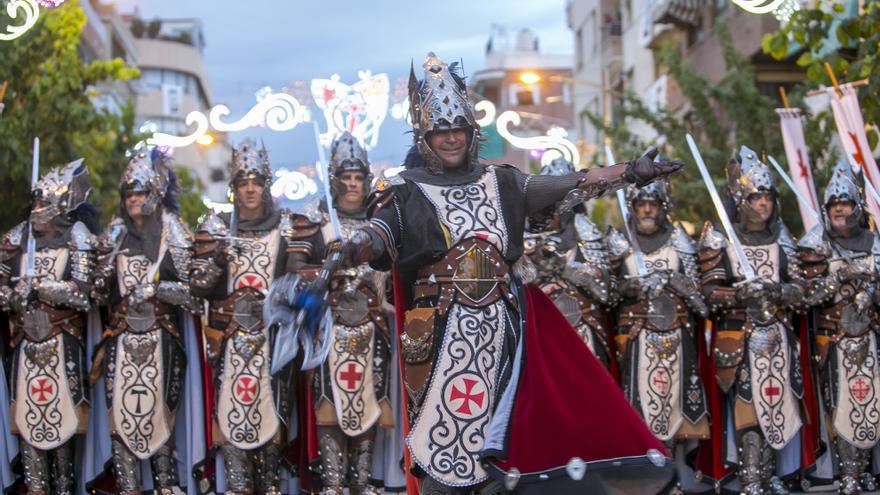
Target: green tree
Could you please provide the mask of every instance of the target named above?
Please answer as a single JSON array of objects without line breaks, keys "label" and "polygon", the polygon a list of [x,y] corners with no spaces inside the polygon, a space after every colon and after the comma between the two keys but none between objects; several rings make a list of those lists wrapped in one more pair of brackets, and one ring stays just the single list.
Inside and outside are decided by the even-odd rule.
[{"label": "green tree", "polygon": [[118,194],[113,200],[110,191],[118,186],[119,175],[125,163],[119,152],[133,143],[133,112],[130,107],[120,116],[95,108],[90,98],[96,95],[98,82],[114,80],[123,81],[140,76],[138,70],[126,66],[121,59],[103,60],[85,63],[79,52],[80,37],[87,19],[76,0],[70,0],[60,7],[44,11],[36,26],[24,36],[14,41],[0,44],[0,81],[9,80],[9,86],[5,99],[6,108],[0,119],[0,177],[0,203],[11,206],[0,210],[0,228],[8,228],[21,219],[21,210],[29,201],[29,184],[33,137],[41,138],[40,160],[42,172],[80,157],[85,159],[101,210],[108,213],[112,202],[118,203]]},{"label": "green tree", "polygon": [[[684,60],[676,45],[667,45],[657,52],[656,61],[681,90],[690,103],[685,113],[649,108],[634,94],[628,93],[615,111],[619,124],[605,127],[599,115],[588,115],[593,124],[602,129],[611,140],[618,157],[637,156],[649,146],[661,144],[662,153],[671,158],[684,160],[686,166],[673,182],[674,216],[678,219],[699,223],[715,217],[715,211],[685,139],[686,132],[694,136],[706,164],[723,198],[726,189],[725,166],[743,144],[763,155],[772,155],[784,164],[784,153],[778,119],[774,110],[778,103],[760,92],[753,64],[735,50],[726,23],[719,22],[714,30],[722,48],[726,71],[718,82],[708,80]],[[657,132],[658,139],[646,143],[631,131],[632,122],[642,122]],[[797,208],[787,208],[782,211],[783,218],[793,231],[800,231],[801,223]],[[796,200],[785,184],[780,184],[783,204],[795,204]],[[814,142],[819,129],[807,126],[808,141]],[[825,153],[817,143],[816,153]]]},{"label": "green tree", "polygon": [[197,225],[199,218],[208,212],[208,209],[202,201],[201,194],[203,189],[199,181],[195,178],[191,169],[185,168],[176,168],[175,172],[177,176],[180,189],[179,202],[180,200],[180,212],[181,216],[189,225],[193,226]]},{"label": "green tree", "polygon": [[[832,80],[825,68],[827,62],[840,82],[847,82],[868,79],[868,84],[859,89],[861,108],[866,123],[880,123],[880,101],[875,97],[880,92],[880,3],[875,0],[866,2],[864,12],[859,15],[849,15],[843,3],[836,2],[829,9],[815,8],[803,9],[795,12],[790,21],[777,32],[765,35],[762,41],[763,51],[779,61],[797,55],[796,63],[806,70],[807,82],[796,87],[796,94],[801,95],[821,85],[831,86]],[[879,135],[875,126],[868,135],[871,146],[876,147]],[[834,126],[829,114],[820,116],[826,126]]]}]

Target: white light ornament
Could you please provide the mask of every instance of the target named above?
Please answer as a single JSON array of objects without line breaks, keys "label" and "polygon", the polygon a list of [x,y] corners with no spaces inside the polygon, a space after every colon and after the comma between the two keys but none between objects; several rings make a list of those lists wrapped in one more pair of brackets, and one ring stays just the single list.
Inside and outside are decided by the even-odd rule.
[{"label": "white light ornament", "polygon": [[324,115],[327,128],[326,132],[320,134],[321,145],[329,146],[334,138],[344,131],[348,131],[363,144],[368,151],[377,144],[381,125],[388,113],[390,84],[387,74],[372,75],[368,70],[358,72],[359,81],[351,85],[341,82],[339,74],[334,74],[328,79],[313,79],[310,86],[313,99]]},{"label": "white light ornament", "polygon": [[540,162],[542,166],[547,165],[558,157],[562,157],[577,167],[580,161],[580,154],[575,144],[567,139],[567,131],[560,127],[554,126],[547,130],[545,135],[526,137],[519,137],[512,134],[508,129],[509,125],[518,126],[521,121],[520,115],[515,111],[509,110],[502,113],[497,117],[496,126],[499,135],[516,148],[527,150],[544,150]]},{"label": "white light ornament", "polygon": [[730,0],[736,5],[748,12],[755,14],[768,14],[772,13],[779,20],[783,22],[787,22],[795,11],[800,10],[800,3],[796,0]]},{"label": "white light ornament", "polygon": [[301,172],[282,168],[274,172],[275,177],[270,188],[271,194],[274,198],[282,198],[291,201],[298,201],[310,196],[318,193],[318,186],[316,182]]},{"label": "white light ornament", "polygon": [[169,134],[156,132],[147,141],[150,145],[174,147],[182,147],[190,145],[206,134],[210,126],[218,132],[233,132],[240,131],[253,127],[266,127],[275,131],[287,131],[308,120],[309,112],[291,95],[284,93],[273,93],[266,96],[250,109],[246,115],[239,120],[229,123],[223,121],[231,112],[227,106],[221,104],[212,108],[207,116],[203,113],[198,111],[190,112],[184,120],[188,127],[195,126],[193,132],[186,136],[177,136]]},{"label": "white light ornament", "polygon": [[6,5],[6,13],[10,19],[17,19],[20,13],[23,14],[23,23],[19,25],[7,25],[4,32],[0,32],[0,41],[10,41],[21,36],[35,25],[39,16],[39,5],[36,0],[11,0]]}]

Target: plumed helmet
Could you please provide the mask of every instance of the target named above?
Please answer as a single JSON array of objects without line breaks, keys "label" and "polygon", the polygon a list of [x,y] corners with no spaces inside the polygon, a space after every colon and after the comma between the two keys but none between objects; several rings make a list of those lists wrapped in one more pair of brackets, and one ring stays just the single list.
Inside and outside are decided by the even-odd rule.
[{"label": "plumed helmet", "polygon": [[34,202],[31,212],[31,221],[35,223],[48,223],[57,216],[69,214],[86,202],[91,191],[90,179],[82,158],[62,166],[53,168],[41,178],[31,190],[32,198]]}]

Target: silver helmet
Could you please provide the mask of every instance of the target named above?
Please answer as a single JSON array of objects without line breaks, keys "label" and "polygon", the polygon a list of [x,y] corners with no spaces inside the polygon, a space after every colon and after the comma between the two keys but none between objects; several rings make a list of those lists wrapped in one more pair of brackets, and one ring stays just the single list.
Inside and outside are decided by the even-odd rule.
[{"label": "silver helmet", "polygon": [[233,148],[233,153],[229,177],[231,187],[236,181],[243,178],[252,179],[259,179],[265,182],[265,186],[269,186],[272,181],[272,171],[268,153],[263,144],[258,148],[255,141],[251,139],[245,139],[237,148]]},{"label": "silver helmet", "polygon": [[669,211],[671,206],[671,186],[667,179],[658,179],[642,187],[630,186],[626,192],[626,201],[628,206],[632,211],[635,201],[654,201],[660,204],[664,210]]},{"label": "silver helmet", "polygon": [[142,207],[142,212],[146,215],[151,215],[157,210],[167,191],[169,176],[164,164],[154,162],[149,154],[143,151],[137,151],[132,153],[121,176],[120,190],[123,197],[128,193],[135,192],[145,192],[147,196]]},{"label": "silver helmet", "polygon": [[826,225],[830,225],[830,219],[828,216],[828,208],[831,203],[835,201],[849,201],[853,203],[854,207],[854,218],[858,218],[865,210],[864,196],[862,192],[863,188],[863,176],[855,173],[850,165],[845,161],[841,161],[835,166],[824,192],[823,201],[823,220]]},{"label": "silver helmet", "polygon": [[545,165],[541,168],[540,175],[544,175],[561,176],[576,172],[574,168],[570,162],[561,156],[552,160],[549,164]]},{"label": "silver helmet", "polygon": [[[473,106],[468,100],[465,84],[460,78],[456,79],[449,66],[433,53],[429,52],[423,64],[425,78],[419,83],[412,67],[409,82],[410,114],[413,126],[415,143],[426,164],[426,168],[435,175],[443,172],[443,162],[433,151],[428,144],[426,136],[433,131],[455,129],[463,129],[470,130],[469,157],[472,163],[476,161],[479,148],[480,130],[475,118]],[[453,70],[457,67],[454,63]]]},{"label": "silver helmet", "polygon": [[355,137],[349,131],[344,131],[332,141],[330,152],[329,170],[333,196],[338,196],[341,192],[346,190],[345,186],[339,182],[339,176],[344,172],[362,172],[364,176],[364,200],[368,191],[373,178],[366,150],[361,145]]},{"label": "silver helmet", "polygon": [[741,208],[747,204],[749,196],[756,193],[771,193],[775,196],[779,196],[775,177],[767,165],[760,160],[757,153],[746,146],[742,146],[738,156],[729,162],[727,168],[727,179],[729,192],[737,207]]},{"label": "silver helmet", "polygon": [[33,204],[30,216],[32,222],[38,224],[46,224],[59,215],[67,215],[86,202],[91,191],[90,179],[82,158],[62,166],[53,168],[41,178],[32,189]]}]

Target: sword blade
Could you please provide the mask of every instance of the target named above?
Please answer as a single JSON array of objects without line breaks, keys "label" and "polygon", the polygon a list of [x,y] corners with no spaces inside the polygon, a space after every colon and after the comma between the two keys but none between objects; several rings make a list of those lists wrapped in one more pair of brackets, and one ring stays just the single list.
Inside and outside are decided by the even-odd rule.
[{"label": "sword blade", "polygon": [[334,206],[330,188],[330,176],[329,163],[326,159],[324,148],[320,141],[320,132],[316,119],[313,123],[319,159],[318,168],[322,176],[322,181],[324,185],[325,199],[329,217],[335,240],[341,240],[342,236],[338,216]]},{"label": "sword blade", "polygon": [[[649,274],[637,239],[631,231],[629,224],[629,217],[623,188],[616,190],[616,194],[623,221],[626,235],[631,244],[634,259],[639,277],[645,277]],[[605,146],[606,160],[609,166],[616,163],[613,152],[609,146]]]},{"label": "sword blade", "polygon": [[818,213],[813,209],[813,205],[808,199],[804,197],[802,192],[798,189],[790,177],[778,163],[773,156],[768,156],[769,160],[778,173],[794,193],[806,211],[821,225],[823,222]]},{"label": "sword blade", "polygon": [[740,267],[747,280],[752,280],[756,278],[756,274],[748,260],[724,208],[723,204],[697,146],[692,136],[687,133],[686,138],[688,145],[697,165],[701,175],[708,190],[720,221],[727,236],[728,240],[733,247]]},{"label": "sword blade", "polygon": [[[35,270],[35,239],[33,233],[32,221],[28,220],[28,234],[25,273],[25,277],[33,277]],[[32,193],[39,180],[39,159],[40,141],[39,137],[35,137],[33,144],[32,172],[31,179],[31,191]]]}]

